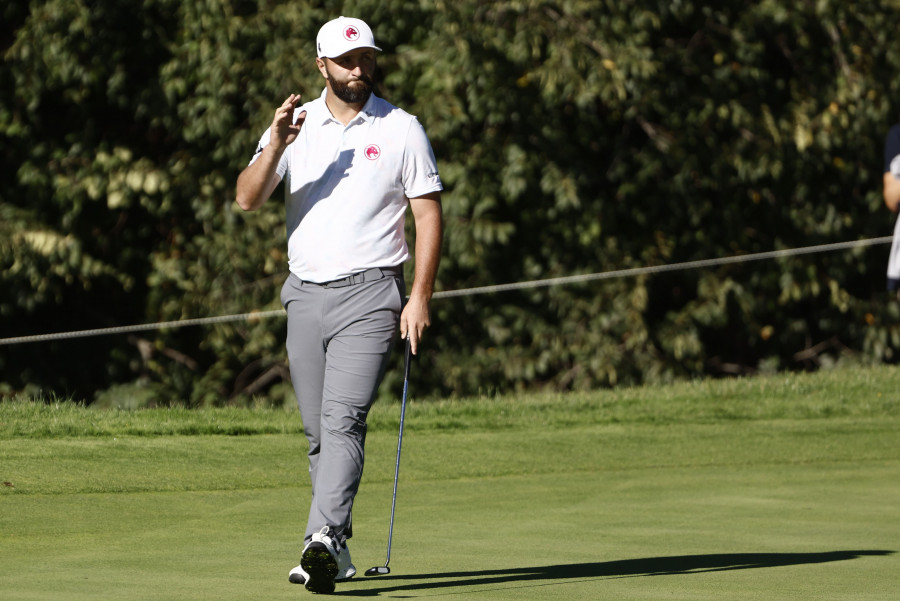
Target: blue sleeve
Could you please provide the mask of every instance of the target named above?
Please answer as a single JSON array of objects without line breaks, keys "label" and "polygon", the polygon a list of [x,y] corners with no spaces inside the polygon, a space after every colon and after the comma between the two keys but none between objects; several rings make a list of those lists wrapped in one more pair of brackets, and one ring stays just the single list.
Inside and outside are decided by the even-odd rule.
[{"label": "blue sleeve", "polygon": [[894,158],[900,155],[900,124],[896,124],[890,129],[885,140],[884,165],[884,172],[891,172],[890,165]]}]

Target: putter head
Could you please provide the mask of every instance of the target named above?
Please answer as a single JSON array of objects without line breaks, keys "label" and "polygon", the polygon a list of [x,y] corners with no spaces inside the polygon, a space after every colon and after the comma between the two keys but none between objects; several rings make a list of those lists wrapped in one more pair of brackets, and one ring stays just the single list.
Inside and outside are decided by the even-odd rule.
[{"label": "putter head", "polygon": [[390,568],[386,566],[376,566],[369,569],[364,573],[366,577],[372,576],[385,575],[390,573]]}]

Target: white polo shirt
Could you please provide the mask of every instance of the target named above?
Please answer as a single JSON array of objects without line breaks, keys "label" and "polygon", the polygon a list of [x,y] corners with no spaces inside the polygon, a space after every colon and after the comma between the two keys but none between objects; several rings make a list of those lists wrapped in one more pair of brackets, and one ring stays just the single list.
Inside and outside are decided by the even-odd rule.
[{"label": "white polo shirt", "polygon": [[[374,267],[390,267],[402,264],[409,256],[404,230],[404,219],[409,199],[443,189],[432,149],[424,130],[415,117],[372,94],[358,115],[346,127],[333,117],[325,102],[326,89],[320,97],[295,109],[295,117],[305,110],[306,118],[297,138],[283,154],[276,173],[285,180],[286,211],[289,269],[301,280],[326,283]],[[270,141],[270,129],[261,138],[251,165]]]}]

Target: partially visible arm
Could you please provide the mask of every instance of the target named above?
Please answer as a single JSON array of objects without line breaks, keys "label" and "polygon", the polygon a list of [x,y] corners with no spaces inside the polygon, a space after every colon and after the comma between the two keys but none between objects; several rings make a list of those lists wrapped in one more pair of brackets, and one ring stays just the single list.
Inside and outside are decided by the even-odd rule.
[{"label": "partially visible arm", "polygon": [[414,219],[416,236],[415,241],[415,266],[413,283],[409,299],[401,315],[400,324],[401,337],[409,338],[412,353],[416,354],[423,332],[430,324],[430,316],[429,303],[434,290],[434,285],[439,264],[443,233],[441,198],[440,192],[434,192],[409,200]]},{"label": "partially visible arm", "polygon": [[244,211],[251,211],[260,208],[271,195],[281,180],[276,170],[284,149],[278,150],[270,144],[264,148],[257,160],[243,170],[237,179],[236,196],[235,201]]},{"label": "partially visible arm", "polygon": [[897,212],[900,207],[900,179],[898,179],[890,172],[885,172],[883,178],[883,196],[886,206],[893,212]]},{"label": "partially visible arm", "polygon": [[281,179],[277,172],[277,167],[285,150],[296,138],[305,119],[305,112],[300,115],[296,123],[292,123],[295,103],[300,100],[300,95],[291,94],[276,111],[270,130],[270,140],[256,160],[242,171],[237,180],[236,193],[236,202],[245,211],[257,210],[269,198]]}]

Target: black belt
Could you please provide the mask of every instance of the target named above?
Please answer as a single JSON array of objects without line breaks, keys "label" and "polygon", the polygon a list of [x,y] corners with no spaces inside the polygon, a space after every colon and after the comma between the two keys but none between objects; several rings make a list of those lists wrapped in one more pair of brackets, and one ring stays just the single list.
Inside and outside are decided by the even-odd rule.
[{"label": "black belt", "polygon": [[308,282],[325,288],[339,288],[369,282],[376,281],[389,276],[402,276],[402,266],[396,266],[385,268],[372,268],[362,272],[352,274],[343,278],[326,282],[319,283],[315,282]]}]

